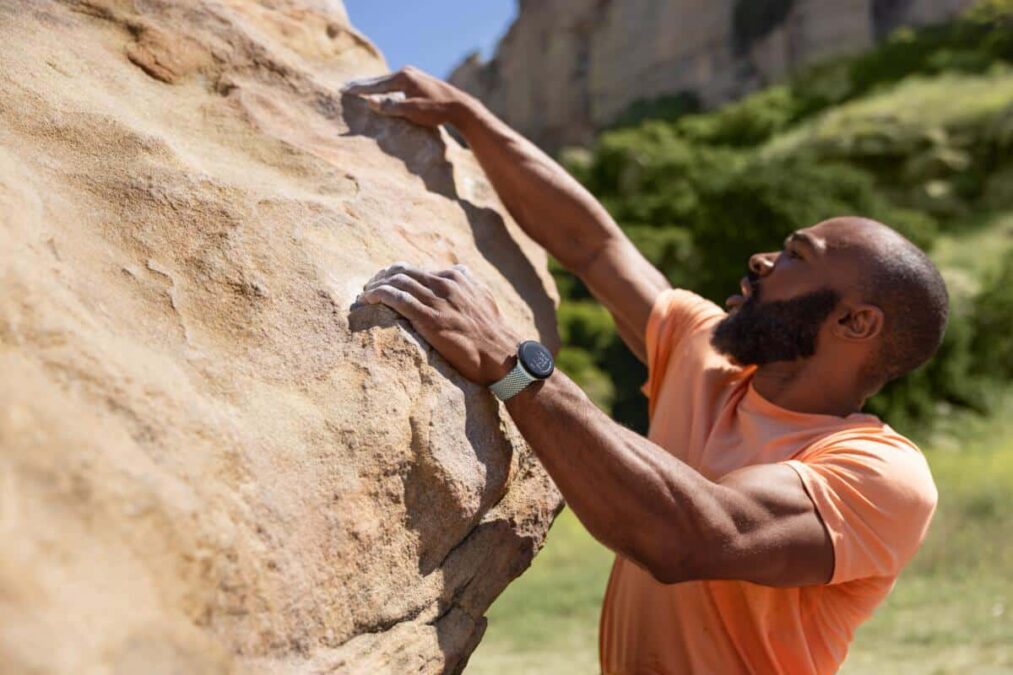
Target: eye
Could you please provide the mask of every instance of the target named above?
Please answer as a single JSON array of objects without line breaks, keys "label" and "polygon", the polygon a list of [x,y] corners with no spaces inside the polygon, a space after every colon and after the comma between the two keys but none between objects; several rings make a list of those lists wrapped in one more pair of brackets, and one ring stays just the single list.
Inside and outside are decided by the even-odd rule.
[{"label": "eye", "polygon": [[796,250],[790,247],[785,249],[786,256],[791,259],[802,259],[802,256],[799,255]]}]

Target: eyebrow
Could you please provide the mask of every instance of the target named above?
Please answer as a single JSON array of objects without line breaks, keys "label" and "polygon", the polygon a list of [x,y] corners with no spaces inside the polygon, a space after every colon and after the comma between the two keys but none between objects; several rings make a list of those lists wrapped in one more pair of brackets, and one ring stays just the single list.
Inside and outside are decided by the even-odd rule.
[{"label": "eyebrow", "polygon": [[792,232],[786,239],[784,243],[785,247],[794,242],[797,242],[805,245],[813,252],[817,252],[821,250],[821,248],[810,234],[802,232]]}]

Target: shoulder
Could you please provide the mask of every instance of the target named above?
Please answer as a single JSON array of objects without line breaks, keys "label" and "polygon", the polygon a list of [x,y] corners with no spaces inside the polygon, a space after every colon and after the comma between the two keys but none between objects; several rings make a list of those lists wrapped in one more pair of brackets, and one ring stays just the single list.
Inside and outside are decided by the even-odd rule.
[{"label": "shoulder", "polygon": [[676,288],[663,290],[654,301],[648,324],[648,335],[654,330],[657,338],[659,333],[666,333],[670,338],[677,334],[685,334],[726,317],[726,313],[716,304],[691,291]]},{"label": "shoulder", "polygon": [[652,412],[665,380],[670,379],[667,374],[677,368],[681,373],[702,371],[707,355],[714,353],[709,344],[709,334],[714,325],[727,315],[714,303],[690,291],[682,289],[667,289],[659,294],[654,302],[648,322],[645,339],[648,373],[648,379],[642,390],[649,399]]},{"label": "shoulder", "polygon": [[804,454],[804,461],[823,463],[829,462],[874,476],[879,476],[900,482],[920,486],[926,492],[936,493],[927,458],[915,443],[872,415],[860,415],[858,420],[842,430],[830,434],[811,446]]},{"label": "shoulder", "polygon": [[852,481],[870,496],[908,504],[912,508],[931,512],[939,498],[927,459],[916,444],[873,416],[863,415],[861,421],[840,431],[830,434],[811,446],[797,459],[808,465],[822,467]]},{"label": "shoulder", "polygon": [[668,360],[668,355],[677,350],[691,336],[707,332],[718,322],[726,316],[725,312],[714,303],[690,291],[682,289],[668,289],[659,294],[654,303],[648,322],[646,334],[646,343],[648,359],[648,366],[656,368]]},{"label": "shoulder", "polygon": [[863,421],[821,439],[789,463],[798,473],[832,536],[838,556],[835,582],[861,576],[885,576],[895,574],[914,554],[924,538],[939,497],[926,457],[913,442],[871,416],[863,416]]}]

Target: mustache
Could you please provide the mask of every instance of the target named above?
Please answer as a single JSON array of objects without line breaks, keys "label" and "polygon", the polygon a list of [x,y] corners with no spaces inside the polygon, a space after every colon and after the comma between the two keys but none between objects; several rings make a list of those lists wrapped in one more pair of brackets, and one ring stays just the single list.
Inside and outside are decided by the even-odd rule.
[{"label": "mustache", "polygon": [[759,298],[760,290],[760,283],[759,285],[760,278],[755,272],[750,271],[746,274],[745,279],[750,291],[750,300],[755,300]]}]

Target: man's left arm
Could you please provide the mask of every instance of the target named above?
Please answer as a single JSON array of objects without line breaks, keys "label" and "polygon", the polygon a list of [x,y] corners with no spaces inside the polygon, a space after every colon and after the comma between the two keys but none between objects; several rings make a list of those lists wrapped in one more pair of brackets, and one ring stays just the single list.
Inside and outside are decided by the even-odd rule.
[{"label": "man's left arm", "polygon": [[[834,570],[833,544],[798,474],[787,464],[761,465],[738,470],[715,482],[708,479],[659,446],[608,418],[564,373],[556,372],[546,381],[532,385],[506,402],[509,413],[579,519],[599,542],[647,570],[660,582],[671,583],[700,579],[736,579],[777,586],[795,586],[827,583]],[[518,340],[499,315],[492,294],[462,267],[431,274],[400,263],[382,271],[367,284],[358,303],[385,304],[406,317],[417,331],[467,379],[487,386],[510,371]]]},{"label": "man's left arm", "polygon": [[598,541],[649,571],[659,582],[668,583],[705,579],[734,579],[775,586],[800,586],[826,583],[831,577],[834,563],[832,543],[796,471],[784,464],[757,465],[735,471],[715,482],[707,478],[654,443],[610,419],[566,376],[559,372],[543,383],[532,385],[505,404],[515,422],[581,522]]}]

